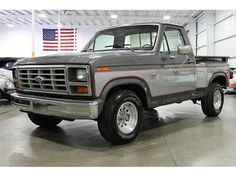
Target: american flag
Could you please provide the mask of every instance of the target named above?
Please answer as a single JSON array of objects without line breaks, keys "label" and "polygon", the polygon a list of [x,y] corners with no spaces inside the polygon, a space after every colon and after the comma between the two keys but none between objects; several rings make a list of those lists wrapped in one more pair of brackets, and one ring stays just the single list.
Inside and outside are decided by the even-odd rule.
[{"label": "american flag", "polygon": [[59,47],[60,49],[60,51],[76,51],[76,45],[77,33],[77,29],[69,28],[67,29],[60,29],[60,47],[58,44],[58,29],[43,29],[43,51],[59,51]]}]

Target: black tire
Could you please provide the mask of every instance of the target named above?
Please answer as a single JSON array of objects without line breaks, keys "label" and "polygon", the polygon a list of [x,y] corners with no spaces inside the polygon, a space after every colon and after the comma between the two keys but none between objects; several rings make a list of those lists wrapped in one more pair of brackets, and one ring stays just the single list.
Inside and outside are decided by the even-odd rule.
[{"label": "black tire", "polygon": [[[140,131],[141,124],[143,117],[143,109],[142,104],[138,96],[133,92],[129,90],[120,90],[122,91],[117,91],[113,93],[110,97],[109,96],[104,104],[103,110],[101,114],[98,119],[98,127],[101,134],[105,139],[113,144],[119,145],[128,143],[133,141],[139,133]],[[134,116],[136,121],[135,122],[133,130],[129,133],[125,133],[121,131],[121,127],[119,129],[120,123],[126,126],[126,124],[119,119],[120,122],[118,122],[117,117],[118,112],[122,110],[121,108],[123,104],[128,104],[128,106],[132,106],[134,109],[137,116]],[[123,121],[127,121],[124,118],[123,116]],[[130,119],[130,115],[129,114],[128,119]],[[125,114],[128,115],[128,112]],[[128,121],[132,121],[133,120],[128,120]]]},{"label": "black tire", "polygon": [[0,101],[3,97],[3,94],[1,89],[0,92]]},{"label": "black tire", "polygon": [[62,120],[57,118],[53,117],[52,118],[48,116],[38,114],[28,113],[28,116],[31,121],[35,124],[41,127],[46,128],[52,128],[57,126]]},{"label": "black tire", "polygon": [[[208,87],[204,96],[201,101],[201,106],[204,113],[206,115],[209,117],[214,117],[218,115],[219,115],[222,110],[224,101],[224,94],[222,89],[219,83],[213,83],[209,88]],[[221,101],[218,107],[214,106],[214,96],[216,93],[216,92],[220,93]]]}]

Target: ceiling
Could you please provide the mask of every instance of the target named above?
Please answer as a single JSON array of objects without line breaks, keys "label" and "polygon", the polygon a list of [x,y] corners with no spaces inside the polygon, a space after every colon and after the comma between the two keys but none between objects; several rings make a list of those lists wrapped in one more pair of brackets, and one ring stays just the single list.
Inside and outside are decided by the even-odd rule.
[{"label": "ceiling", "polygon": [[[62,26],[78,26],[82,25],[93,26],[115,26],[132,23],[145,22],[165,22],[172,23],[180,25],[184,25],[195,18],[204,11],[198,10],[118,10],[59,10],[61,11],[55,10],[35,10],[35,20],[36,24],[41,25],[58,25],[58,11],[60,14],[60,21]],[[0,10],[0,24],[23,25],[28,26],[26,25],[31,25],[31,18],[32,10]],[[170,19],[164,20],[163,16],[170,16]],[[40,17],[40,13],[46,15],[46,17]],[[111,15],[117,15],[117,18],[111,18]]]}]

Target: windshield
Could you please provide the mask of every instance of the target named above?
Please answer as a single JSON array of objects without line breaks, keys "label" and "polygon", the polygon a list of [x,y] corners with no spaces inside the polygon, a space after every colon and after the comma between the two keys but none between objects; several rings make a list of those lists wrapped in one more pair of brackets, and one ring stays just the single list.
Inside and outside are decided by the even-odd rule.
[{"label": "windshield", "polygon": [[94,39],[95,40],[90,41],[88,47],[83,50],[84,52],[89,51],[94,52],[92,51],[97,51],[118,50],[124,49],[141,50],[152,50],[155,44],[155,43],[157,36],[158,30],[158,26],[150,25],[142,25],[140,26],[131,26],[115,28],[110,29],[101,31],[102,32],[98,32]]}]

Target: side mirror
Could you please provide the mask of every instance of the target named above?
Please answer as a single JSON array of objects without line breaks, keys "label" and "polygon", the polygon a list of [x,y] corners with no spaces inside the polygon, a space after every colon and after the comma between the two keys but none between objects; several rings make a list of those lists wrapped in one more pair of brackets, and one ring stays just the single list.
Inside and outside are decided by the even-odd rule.
[{"label": "side mirror", "polygon": [[192,49],[190,45],[185,45],[187,46],[178,46],[177,49],[179,55],[187,55],[192,54]]}]

